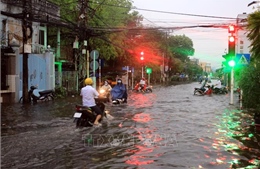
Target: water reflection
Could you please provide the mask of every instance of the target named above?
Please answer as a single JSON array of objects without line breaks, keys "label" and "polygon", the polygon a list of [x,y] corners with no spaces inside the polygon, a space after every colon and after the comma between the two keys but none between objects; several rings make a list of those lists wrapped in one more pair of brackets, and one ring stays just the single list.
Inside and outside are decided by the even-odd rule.
[{"label": "water reflection", "polygon": [[125,162],[126,164],[135,165],[137,166],[150,164],[154,162],[155,161],[149,158],[149,154],[153,153],[155,146],[151,145],[153,144],[155,140],[152,140],[153,131],[151,129],[152,126],[147,127],[148,123],[151,119],[150,115],[149,114],[141,113],[136,113],[132,119],[133,120],[136,122],[140,123],[144,123],[144,125],[148,128],[141,128],[139,127],[135,128],[137,132],[137,133],[135,136],[136,140],[137,139],[141,141],[135,142],[134,149],[132,148],[125,151],[130,152],[131,152],[134,154],[127,158],[127,159]]},{"label": "water reflection", "polygon": [[55,121],[57,122],[57,118],[62,119],[67,119],[71,117],[74,110],[75,104],[81,103],[81,97],[67,97],[66,99],[62,99],[45,102],[40,102],[34,105],[17,103],[15,104],[1,104],[1,135],[18,134],[16,133],[27,131],[34,128],[37,129],[40,127],[46,127],[51,124],[52,120],[56,119]]},{"label": "water reflection", "polygon": [[157,90],[150,94],[130,94],[128,104],[113,106],[108,104],[107,109],[114,117],[113,121],[104,120],[100,128],[85,128],[81,130],[75,129],[72,116],[74,112],[75,104],[81,103],[80,97],[70,98],[48,102],[26,107],[20,104],[2,107],[2,143],[2,168],[92,168],[164,168],[205,168],[209,169],[246,168],[259,168],[260,147],[259,146],[260,138],[253,125],[252,115],[236,110],[232,107],[223,111],[227,107],[228,97],[224,96],[200,97],[192,97],[193,85],[169,87]]},{"label": "water reflection", "polygon": [[216,148],[219,152],[222,149],[234,155],[228,158],[224,153],[218,153],[218,157],[216,159],[215,165],[224,164],[230,164],[230,168],[238,168],[242,167],[251,168],[259,168],[260,152],[260,138],[258,133],[254,130],[254,126],[250,125],[252,122],[252,116],[249,115],[241,111],[235,110],[225,110],[222,115],[222,116],[218,117],[220,122],[218,126],[217,125],[219,131],[215,132],[216,139],[214,139],[212,146],[215,150]]}]

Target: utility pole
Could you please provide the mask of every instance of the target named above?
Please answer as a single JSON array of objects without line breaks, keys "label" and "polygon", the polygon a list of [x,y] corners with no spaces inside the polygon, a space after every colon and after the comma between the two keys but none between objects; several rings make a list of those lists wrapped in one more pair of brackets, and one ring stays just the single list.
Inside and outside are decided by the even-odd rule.
[{"label": "utility pole", "polygon": [[32,33],[32,29],[30,29],[30,34],[28,38],[28,33],[27,31],[30,23],[28,22],[28,18],[29,18],[31,14],[28,10],[27,6],[32,4],[27,4],[27,0],[24,0],[23,3],[23,18],[22,23],[23,41],[23,79],[23,88],[22,92],[23,98],[23,103],[29,103],[30,101],[29,95],[28,92],[28,52],[25,52],[25,48],[29,46],[27,45],[29,37],[31,37]]},{"label": "utility pole", "polygon": [[233,105],[234,101],[233,103],[234,97],[233,99],[234,95],[233,97],[234,89],[234,71],[235,61],[234,61],[236,54],[236,36],[235,38],[236,30],[236,26],[234,25],[230,25],[228,29],[228,31],[230,34],[229,38],[228,39],[228,63],[231,69],[230,76],[230,104]]}]

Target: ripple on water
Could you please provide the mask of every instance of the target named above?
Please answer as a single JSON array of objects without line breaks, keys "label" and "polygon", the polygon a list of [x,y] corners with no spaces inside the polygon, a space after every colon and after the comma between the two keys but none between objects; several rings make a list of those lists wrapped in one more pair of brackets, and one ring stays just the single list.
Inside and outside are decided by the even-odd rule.
[{"label": "ripple on water", "polygon": [[[2,128],[5,132],[2,136],[2,168],[75,168],[154,168],[158,169],[177,168],[242,168],[258,166],[260,158],[259,146],[260,138],[252,124],[252,116],[228,106],[229,97],[225,96],[199,97],[193,96],[193,88],[198,84],[188,84],[180,86],[172,86],[164,88],[154,88],[154,92],[150,94],[129,94],[129,99],[127,105],[113,106],[107,105],[107,109],[115,119],[109,120],[104,120],[102,126],[98,128],[75,129],[72,118],[75,103],[80,103],[80,98],[72,98],[30,106],[13,105],[2,109]],[[10,130],[14,131],[10,136]]]}]

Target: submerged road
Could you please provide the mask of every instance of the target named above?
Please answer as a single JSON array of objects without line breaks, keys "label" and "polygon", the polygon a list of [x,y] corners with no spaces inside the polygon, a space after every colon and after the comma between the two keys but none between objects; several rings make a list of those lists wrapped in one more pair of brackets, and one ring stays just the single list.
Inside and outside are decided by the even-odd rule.
[{"label": "submerged road", "polygon": [[259,169],[260,153],[260,134],[254,129],[252,116],[238,109],[238,97],[234,96],[234,105],[229,105],[229,95],[193,96],[193,88],[201,86],[197,83],[155,88],[153,93],[146,94],[129,92],[128,104],[116,106],[107,104],[106,109],[113,117],[103,121],[101,127],[93,128],[76,129],[73,118],[75,104],[81,103],[80,97],[72,97],[26,106],[20,104],[10,105],[2,105],[1,110],[2,123],[1,160],[1,168],[10,169],[14,168],[25,169],[45,169],[49,168],[56,169],[94,169],[98,168],[121,169],[125,168],[160,169],[174,168],[179,169],[196,168],[216,169],[239,168]]}]

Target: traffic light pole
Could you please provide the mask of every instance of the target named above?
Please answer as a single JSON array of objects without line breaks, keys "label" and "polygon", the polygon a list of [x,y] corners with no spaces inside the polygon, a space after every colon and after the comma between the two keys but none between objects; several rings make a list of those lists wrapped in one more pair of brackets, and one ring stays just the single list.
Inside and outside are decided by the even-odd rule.
[{"label": "traffic light pole", "polygon": [[142,63],[142,79],[144,77],[143,74],[143,67],[144,67]]},{"label": "traffic light pole", "polygon": [[148,86],[150,86],[150,72],[148,75]]},{"label": "traffic light pole", "polygon": [[141,57],[140,60],[141,58],[142,70],[142,78],[144,77],[143,74],[144,69],[143,71],[144,63],[144,56],[143,58],[144,53],[143,50],[141,53]]},{"label": "traffic light pole", "polygon": [[231,74],[230,77],[231,75],[230,80],[230,105],[233,105],[233,100],[234,86],[234,69],[232,66],[231,70]]},{"label": "traffic light pole", "polygon": [[236,40],[235,36],[236,32],[236,26],[234,25],[230,25],[228,28],[228,33],[230,33],[230,35],[228,39],[229,43],[228,44],[228,57],[229,61],[228,63],[231,68],[230,77],[230,105],[233,105],[233,100],[234,100],[233,96],[234,90],[234,71],[235,61],[234,61],[236,53]]}]

